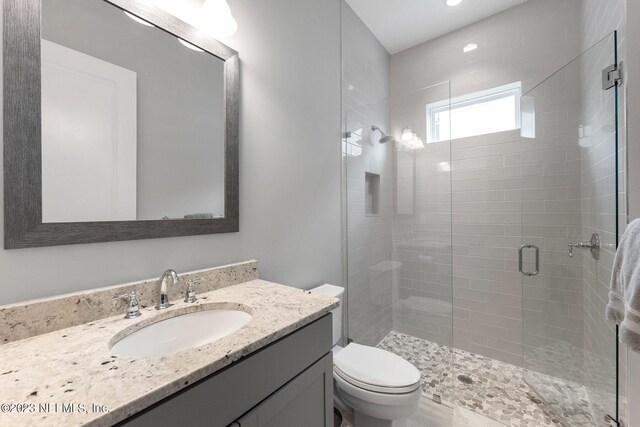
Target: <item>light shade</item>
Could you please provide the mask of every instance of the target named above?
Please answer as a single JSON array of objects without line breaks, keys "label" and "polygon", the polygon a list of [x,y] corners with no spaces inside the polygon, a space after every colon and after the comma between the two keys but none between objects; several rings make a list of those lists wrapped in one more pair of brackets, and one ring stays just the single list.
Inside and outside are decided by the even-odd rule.
[{"label": "light shade", "polygon": [[410,127],[407,127],[403,129],[403,130],[401,138],[401,142],[406,143],[411,141],[415,138],[415,134],[412,131]]},{"label": "light shade", "polygon": [[405,148],[413,150],[424,148],[424,143],[422,139],[417,136],[417,134],[412,131],[410,127],[403,128],[403,130],[400,142]]},{"label": "light shade", "polygon": [[237,23],[233,16],[226,0],[206,0],[203,5],[202,12],[202,28],[215,37],[228,37],[234,34],[237,30]]},{"label": "light shade", "polygon": [[184,46],[194,51],[199,52],[204,52],[203,50],[192,44],[180,38],[177,38],[178,42],[182,44]]},{"label": "light shade", "polygon": [[124,14],[134,21],[140,24],[150,27],[154,27],[154,25],[140,18],[133,14],[126,11],[124,11]]},{"label": "light shade", "polygon": [[424,148],[424,143],[422,139],[416,136],[413,140],[405,144],[405,147],[412,150],[415,150]]},{"label": "light shade", "polygon": [[448,6],[453,7],[458,5],[464,0],[446,0],[447,7]]}]

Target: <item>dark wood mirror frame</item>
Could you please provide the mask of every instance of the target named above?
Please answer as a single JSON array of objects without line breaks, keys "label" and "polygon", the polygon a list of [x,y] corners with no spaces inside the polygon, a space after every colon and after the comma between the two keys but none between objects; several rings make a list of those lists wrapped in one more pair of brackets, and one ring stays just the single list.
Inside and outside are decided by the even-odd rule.
[{"label": "dark wood mirror frame", "polygon": [[240,67],[238,53],[218,41],[159,8],[134,0],[104,0],[149,22],[161,29],[195,45],[224,61],[225,149],[224,218],[213,219],[46,223],[42,221],[41,112],[41,60],[40,56],[41,33],[40,29],[41,7],[40,0],[3,0],[4,134],[4,215],[5,249],[9,249],[171,237],[234,232],[239,231],[239,117]]}]

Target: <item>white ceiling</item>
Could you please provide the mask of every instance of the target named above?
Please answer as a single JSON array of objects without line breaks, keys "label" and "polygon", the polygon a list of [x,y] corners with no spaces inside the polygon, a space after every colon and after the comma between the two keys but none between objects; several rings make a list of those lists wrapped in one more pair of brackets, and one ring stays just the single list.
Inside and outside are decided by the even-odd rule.
[{"label": "white ceiling", "polygon": [[457,6],[453,7],[446,6],[445,0],[346,0],[347,2],[388,51],[393,54],[458,29],[525,2],[528,0],[465,0]]}]

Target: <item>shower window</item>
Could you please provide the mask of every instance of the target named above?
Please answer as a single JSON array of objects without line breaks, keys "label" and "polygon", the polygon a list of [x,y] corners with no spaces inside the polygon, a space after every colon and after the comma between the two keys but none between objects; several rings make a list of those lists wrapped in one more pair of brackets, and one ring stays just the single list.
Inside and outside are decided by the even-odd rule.
[{"label": "shower window", "polygon": [[520,128],[520,105],[521,83],[517,82],[484,91],[474,93],[451,99],[433,103],[427,105],[427,142],[430,143],[506,131]]},{"label": "shower window", "polygon": [[343,152],[347,155],[353,157],[359,157],[362,153],[362,128],[358,128],[357,130],[351,131],[347,134],[343,140]]}]

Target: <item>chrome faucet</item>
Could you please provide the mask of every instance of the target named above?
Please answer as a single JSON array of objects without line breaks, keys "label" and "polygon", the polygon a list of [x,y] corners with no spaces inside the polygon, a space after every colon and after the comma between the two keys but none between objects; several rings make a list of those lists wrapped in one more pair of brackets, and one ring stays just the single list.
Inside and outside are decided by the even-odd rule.
[{"label": "chrome faucet", "polygon": [[165,309],[171,306],[169,300],[167,286],[167,280],[170,279],[172,285],[180,284],[180,280],[177,273],[172,269],[167,269],[161,276],[159,280],[159,291],[160,297],[158,305],[157,304],[156,309]]}]

